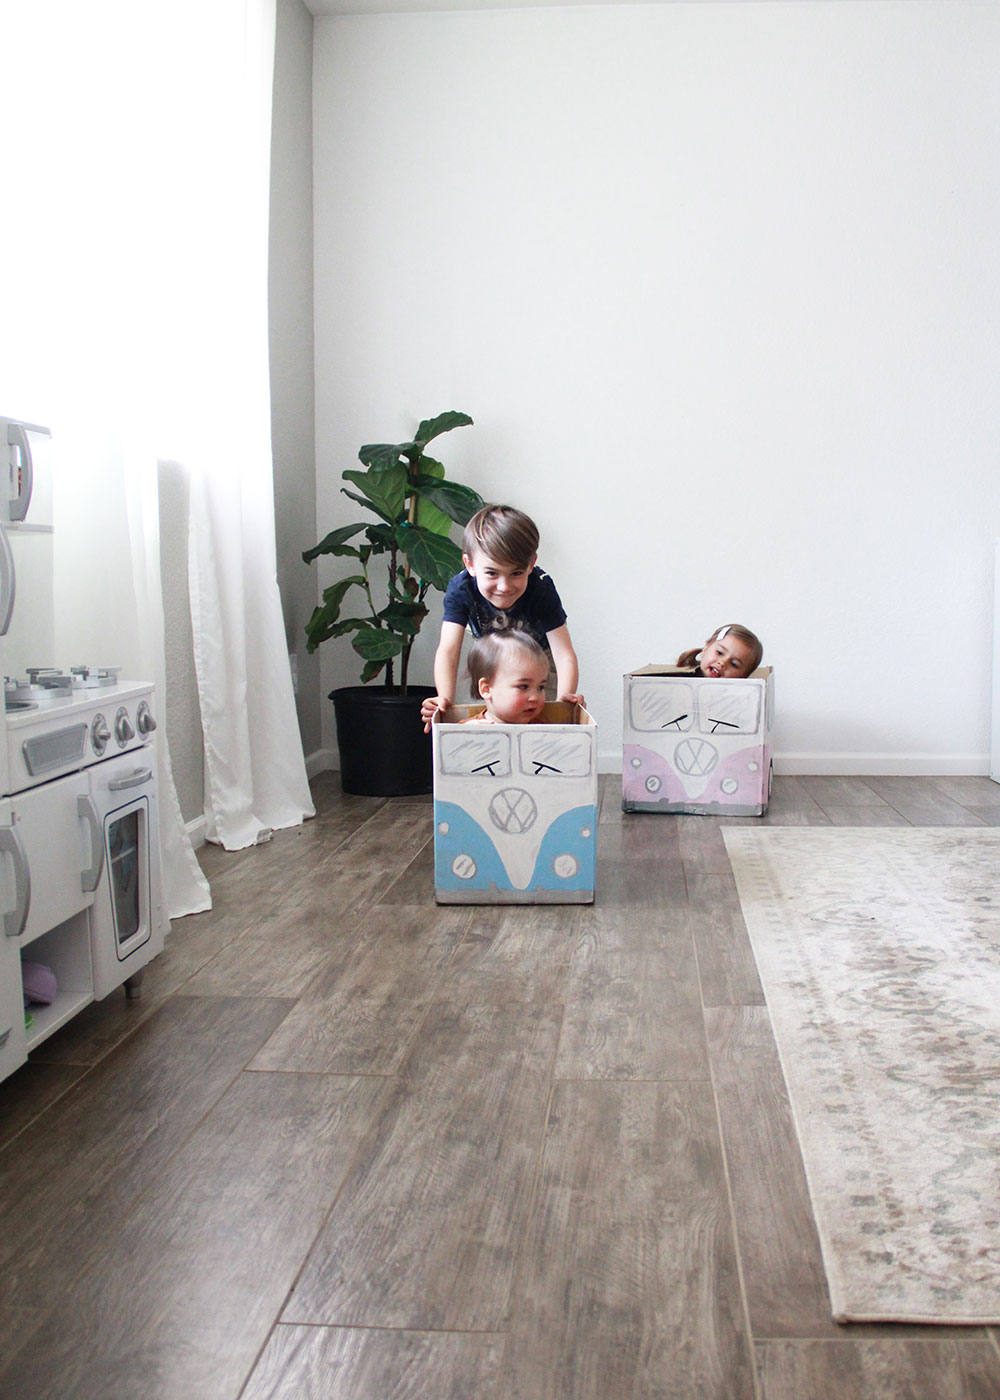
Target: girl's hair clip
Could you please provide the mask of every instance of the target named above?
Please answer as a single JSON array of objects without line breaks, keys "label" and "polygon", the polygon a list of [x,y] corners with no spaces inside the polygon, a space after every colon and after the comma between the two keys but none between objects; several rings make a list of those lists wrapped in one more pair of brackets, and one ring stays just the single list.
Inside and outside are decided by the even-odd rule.
[{"label": "girl's hair clip", "polygon": [[723,640],[729,631],[731,626],[725,625],[716,633],[715,638],[716,641]]}]

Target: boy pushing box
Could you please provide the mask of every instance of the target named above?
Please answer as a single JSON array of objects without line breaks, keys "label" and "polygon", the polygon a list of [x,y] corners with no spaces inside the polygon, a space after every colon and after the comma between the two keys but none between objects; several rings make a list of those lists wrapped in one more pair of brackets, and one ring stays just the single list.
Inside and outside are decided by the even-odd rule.
[{"label": "boy pushing box", "polygon": [[434,678],[437,694],[424,700],[420,711],[427,732],[435,712],[444,712],[454,703],[462,644],[467,626],[477,638],[491,631],[514,627],[526,631],[551,655],[556,673],[556,698],[571,704],[585,704],[578,690],[578,663],[566,623],[566,616],[552,579],[536,565],[539,530],[527,515],[509,506],[484,506],[467,524],[463,538],[463,570],[452,578],[445,594],[443,622],[434,664]]}]

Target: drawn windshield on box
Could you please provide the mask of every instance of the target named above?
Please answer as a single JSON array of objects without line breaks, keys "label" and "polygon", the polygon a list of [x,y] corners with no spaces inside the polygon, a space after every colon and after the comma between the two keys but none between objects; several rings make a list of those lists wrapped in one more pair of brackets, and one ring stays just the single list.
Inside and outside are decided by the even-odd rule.
[{"label": "drawn windshield on box", "polygon": [[511,773],[510,736],[500,730],[477,729],[443,733],[440,737],[441,768],[444,773],[455,776],[473,776],[506,777]]},{"label": "drawn windshield on box", "polygon": [[630,694],[631,728],[641,732],[677,731],[717,735],[732,734],[756,734],[760,727],[761,690],[756,686],[741,686],[733,682],[707,680],[699,684],[664,684],[662,677],[654,683],[633,682]]},{"label": "drawn windshield on box", "polygon": [[540,727],[530,732],[518,734],[512,751],[511,736],[502,730],[478,730],[458,733],[443,732],[440,737],[441,771],[449,776],[508,777],[513,771],[527,776],[582,777],[591,773],[593,758],[591,735],[584,730],[568,733],[563,729],[547,731]]},{"label": "drawn windshield on box", "polygon": [[534,776],[544,774],[556,776],[579,777],[589,775],[592,765],[592,748],[591,735],[583,729],[573,732],[561,730],[548,733],[540,727],[519,735],[518,747],[521,772]]}]

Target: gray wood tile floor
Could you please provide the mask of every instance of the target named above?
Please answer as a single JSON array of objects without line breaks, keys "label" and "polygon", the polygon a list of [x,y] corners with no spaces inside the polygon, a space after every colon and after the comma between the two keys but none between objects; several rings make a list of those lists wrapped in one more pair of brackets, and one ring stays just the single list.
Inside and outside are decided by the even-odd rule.
[{"label": "gray wood tile floor", "polygon": [[[594,907],[437,908],[433,899],[430,801],[346,798],[327,774],[315,783],[317,819],[247,852],[202,851],[216,907],[176,924],[166,952],[149,967],[140,1004],[116,994],[81,1014],[0,1088],[0,1395],[10,1400],[587,1400],[1000,1400],[1000,1346],[995,1329],[834,1325],[781,1069],[717,819],[621,815],[617,779],[602,779],[598,895]],[[1000,825],[1000,788],[986,779],[778,778],[767,825]]]}]

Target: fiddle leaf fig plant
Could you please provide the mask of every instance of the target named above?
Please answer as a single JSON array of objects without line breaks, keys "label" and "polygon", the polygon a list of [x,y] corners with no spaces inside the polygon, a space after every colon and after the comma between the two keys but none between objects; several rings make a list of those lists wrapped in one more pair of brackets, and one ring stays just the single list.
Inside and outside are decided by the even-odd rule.
[{"label": "fiddle leaf fig plant", "polygon": [[[376,519],[336,528],[302,557],[307,564],[322,554],[356,558],[360,571],[339,580],[323,591],[322,600],[306,624],[307,650],[311,653],[328,639],[350,635],[353,648],[364,661],[360,680],[366,684],[384,671],[386,689],[394,689],[394,664],[399,657],[399,691],[406,694],[411,648],[428,611],[424,598],[432,587],[444,592],[452,576],[462,568],[461,549],[449,536],[453,524],[464,526],[484,502],[474,490],[445,478],[443,464],[425,454],[428,444],[445,433],[474,422],[467,414],[451,411],[421,422],[411,442],[362,446],[357,456],[367,471],[345,470],[341,477],[357,490],[341,487],[342,493],[369,511]],[[341,617],[344,601],[354,588],[359,590],[364,615]],[[385,564],[379,579],[373,578],[372,560]]]}]

